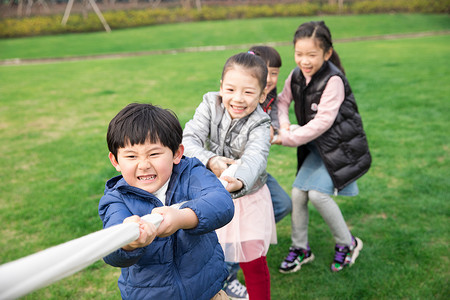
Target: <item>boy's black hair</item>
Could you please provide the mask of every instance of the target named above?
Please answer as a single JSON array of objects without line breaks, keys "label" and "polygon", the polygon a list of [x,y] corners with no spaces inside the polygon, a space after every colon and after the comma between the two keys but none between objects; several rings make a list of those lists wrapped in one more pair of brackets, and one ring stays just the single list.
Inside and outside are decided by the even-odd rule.
[{"label": "boy's black hair", "polygon": [[253,46],[248,50],[254,53],[265,61],[268,67],[276,68],[280,68],[282,66],[282,62],[281,57],[277,50],[272,47],[268,46]]},{"label": "boy's black hair", "polygon": [[262,90],[264,90],[267,83],[267,77],[268,71],[266,63],[258,56],[254,54],[246,53],[248,52],[242,52],[244,53],[239,53],[229,58],[226,62],[223,69],[221,78],[223,79],[225,75],[228,70],[233,68],[237,65],[253,72],[251,74],[257,79]]},{"label": "boy's black hair", "polygon": [[170,148],[174,155],[179,148],[182,141],[182,128],[174,112],[173,111],[149,104],[131,103],[121,110],[109,123],[107,134],[107,142],[109,151],[117,158],[118,149],[124,147],[129,144],[133,145],[138,144],[144,144],[147,140],[151,143],[160,143],[164,146]]}]

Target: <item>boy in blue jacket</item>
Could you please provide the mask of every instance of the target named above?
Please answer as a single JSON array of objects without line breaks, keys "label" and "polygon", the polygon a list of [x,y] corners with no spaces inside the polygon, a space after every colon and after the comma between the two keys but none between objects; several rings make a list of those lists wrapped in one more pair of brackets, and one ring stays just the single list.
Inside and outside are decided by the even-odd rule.
[{"label": "boy in blue jacket", "polygon": [[[104,261],[113,266],[123,268],[118,283],[123,299],[221,299],[223,283],[228,274],[222,250],[214,230],[226,225],[232,218],[234,213],[233,202],[229,194],[214,174],[208,170],[199,160],[183,156],[184,148],[182,144],[182,128],[176,116],[170,111],[148,104],[133,103],[121,110],[110,122],[107,134],[110,162],[122,174],[107,181],[104,194],[99,203],[99,214],[105,228],[127,222],[139,222],[140,234],[138,239],[105,257]],[[163,220],[158,228],[139,217],[150,213],[158,213],[163,216]]]}]

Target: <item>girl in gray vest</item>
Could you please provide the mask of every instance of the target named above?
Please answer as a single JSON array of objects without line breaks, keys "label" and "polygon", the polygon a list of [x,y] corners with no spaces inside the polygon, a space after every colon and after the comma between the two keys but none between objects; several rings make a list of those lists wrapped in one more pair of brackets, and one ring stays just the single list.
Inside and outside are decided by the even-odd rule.
[{"label": "girl in gray vest", "polygon": [[[233,199],[235,211],[232,221],[216,231],[225,254],[225,261],[233,263],[239,263],[243,271],[249,298],[261,300],[270,299],[270,277],[266,257],[270,244],[276,242],[276,228],[270,192],[266,184],[267,177],[266,168],[270,145],[270,118],[259,105],[266,99],[265,89],[267,78],[267,67],[265,62],[257,56],[249,53],[239,53],[229,58],[223,69],[219,92],[210,92],[205,94],[192,119],[186,123],[182,141],[187,156],[197,157],[201,161],[218,177],[223,180]],[[225,175],[230,164],[236,169]]]},{"label": "girl in gray vest", "polygon": [[[283,273],[289,273],[299,271],[302,265],[315,259],[308,244],[308,201],[312,202],[330,228],[336,243],[334,260],[330,266],[333,273],[353,264],[364,244],[359,238],[353,236],[349,230],[338,206],[331,196],[336,195],[354,196],[358,194],[357,179],[367,172],[371,163],[371,158],[366,137],[353,93],[346,78],[337,53],[333,50],[331,33],[323,21],[303,23],[297,30],[294,36],[295,60],[297,67],[291,72],[279,97],[279,107],[280,132],[274,143],[297,148],[298,172],[293,185],[292,196],[293,207],[292,212],[292,245],[287,256],[278,270]],[[294,107],[298,125],[290,126],[288,112],[291,101],[294,101]]]}]

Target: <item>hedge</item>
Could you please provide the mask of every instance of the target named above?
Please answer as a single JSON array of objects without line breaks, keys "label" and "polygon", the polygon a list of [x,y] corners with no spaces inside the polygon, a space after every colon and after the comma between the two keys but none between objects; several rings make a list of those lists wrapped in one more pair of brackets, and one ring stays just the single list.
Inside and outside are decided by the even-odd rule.
[{"label": "hedge", "polygon": [[[213,20],[268,17],[293,16],[308,16],[320,14],[356,14],[379,13],[450,13],[450,0],[367,0],[346,4],[340,11],[337,5],[308,3],[296,4],[285,4],[250,6],[245,5],[221,7],[204,6],[201,10],[177,8],[110,11],[104,12],[103,15],[111,29],[115,29],[168,23]],[[79,14],[71,15],[65,27],[61,23],[62,15],[38,16],[22,18],[7,18],[0,21],[0,38],[6,38],[81,32],[104,31],[103,25],[94,13],[90,13],[86,20]]]}]

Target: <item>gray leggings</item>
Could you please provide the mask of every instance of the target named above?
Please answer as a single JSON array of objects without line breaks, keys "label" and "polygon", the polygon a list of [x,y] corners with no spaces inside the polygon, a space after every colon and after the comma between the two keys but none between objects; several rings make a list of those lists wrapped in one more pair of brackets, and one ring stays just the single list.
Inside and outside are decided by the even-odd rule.
[{"label": "gray leggings", "polygon": [[311,202],[321,215],[329,227],[334,237],[336,244],[349,246],[352,242],[351,234],[338,206],[332,198],[328,195],[314,190],[308,191],[303,191],[294,187],[292,190],[292,219],[291,223],[292,229],[292,233],[291,237],[293,246],[307,249],[308,241],[308,224],[309,220],[308,207],[308,200],[312,201]]}]

